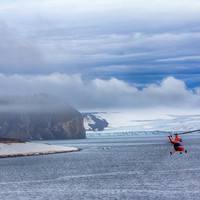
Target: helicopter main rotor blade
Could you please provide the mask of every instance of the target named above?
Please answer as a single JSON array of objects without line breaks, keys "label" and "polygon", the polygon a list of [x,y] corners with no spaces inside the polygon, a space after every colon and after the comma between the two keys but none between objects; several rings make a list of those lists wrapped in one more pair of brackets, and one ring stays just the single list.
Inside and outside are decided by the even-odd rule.
[{"label": "helicopter main rotor blade", "polygon": [[196,129],[198,130],[194,130],[180,133],[176,133],[173,135],[178,135],[190,133],[200,131],[200,129]]}]

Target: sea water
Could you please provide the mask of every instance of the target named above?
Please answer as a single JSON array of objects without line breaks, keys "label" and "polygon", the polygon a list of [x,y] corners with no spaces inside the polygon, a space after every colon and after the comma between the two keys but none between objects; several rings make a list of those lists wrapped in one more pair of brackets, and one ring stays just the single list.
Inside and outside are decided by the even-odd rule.
[{"label": "sea water", "polygon": [[113,200],[140,199],[144,200],[147,199],[180,199],[185,200],[192,199],[200,199],[200,136],[183,136],[184,145],[188,152],[181,154],[177,152],[172,155],[169,152],[174,148],[169,144],[167,136],[133,136],[121,137],[95,137],[82,140],[72,140],[42,141],[48,143],[65,146],[69,146],[81,148],[81,151],[77,152],[35,156],[8,158],[0,159],[0,200],[27,200],[32,199],[41,200],[45,199],[50,200],[75,200],[84,199],[88,200],[103,199]]}]

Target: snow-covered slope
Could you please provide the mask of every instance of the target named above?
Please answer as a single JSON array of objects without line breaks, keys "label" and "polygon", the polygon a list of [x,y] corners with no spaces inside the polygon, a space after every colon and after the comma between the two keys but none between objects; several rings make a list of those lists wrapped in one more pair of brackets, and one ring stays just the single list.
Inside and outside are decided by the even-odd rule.
[{"label": "snow-covered slope", "polygon": [[108,128],[108,123],[105,119],[100,116],[102,113],[99,115],[99,113],[82,113],[82,115],[84,118],[84,126],[87,132],[88,131],[103,131],[107,126]]}]

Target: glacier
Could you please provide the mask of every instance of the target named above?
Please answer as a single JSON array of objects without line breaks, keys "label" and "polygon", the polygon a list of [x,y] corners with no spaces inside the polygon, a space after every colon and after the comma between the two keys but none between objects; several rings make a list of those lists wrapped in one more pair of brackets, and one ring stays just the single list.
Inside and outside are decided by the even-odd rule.
[{"label": "glacier", "polygon": [[[86,132],[87,136],[104,136],[127,135],[163,135],[179,132],[184,132],[186,131],[200,129],[200,115],[197,113],[183,113],[179,114],[164,113],[160,114],[156,113],[151,113],[127,112],[97,112],[91,114],[95,116],[88,121],[84,120],[84,125],[86,128]],[[108,125],[104,127],[102,131],[99,131],[98,123],[95,122],[95,118],[106,121]],[[90,123],[95,128],[91,130]],[[102,130],[102,125],[101,128]]]}]

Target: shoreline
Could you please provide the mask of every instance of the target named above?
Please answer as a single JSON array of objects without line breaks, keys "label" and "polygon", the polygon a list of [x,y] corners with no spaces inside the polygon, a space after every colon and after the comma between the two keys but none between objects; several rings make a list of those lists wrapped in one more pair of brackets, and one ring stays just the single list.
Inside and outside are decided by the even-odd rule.
[{"label": "shoreline", "polygon": [[54,154],[63,153],[80,151],[80,149],[78,148],[61,146],[55,145],[38,143],[34,142],[29,142],[19,143],[16,142],[12,143],[0,143],[0,158],[16,157],[27,156],[34,156],[39,155]]}]

